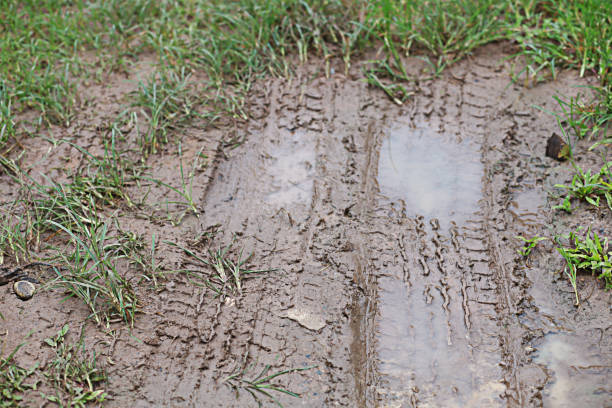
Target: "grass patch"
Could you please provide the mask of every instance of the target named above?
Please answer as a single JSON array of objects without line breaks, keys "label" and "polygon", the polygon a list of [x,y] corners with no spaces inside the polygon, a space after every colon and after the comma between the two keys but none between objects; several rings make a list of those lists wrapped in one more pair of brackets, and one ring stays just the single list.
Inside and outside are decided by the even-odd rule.
[{"label": "grass patch", "polygon": [[241,389],[247,391],[261,407],[261,397],[266,397],[278,406],[282,408],[284,406],[270,393],[273,391],[288,395],[300,399],[300,395],[287,389],[281,385],[275,383],[272,381],[278,377],[297,372],[308,370],[317,367],[313,366],[283,370],[272,373],[270,373],[271,365],[266,365],[262,371],[250,380],[247,376],[248,371],[254,366],[247,367],[226,377],[223,382],[232,388],[238,394]]},{"label": "grass patch", "polygon": [[152,153],[156,153],[161,145],[168,143],[168,132],[178,128],[196,114],[194,107],[196,101],[191,99],[189,91],[189,77],[184,68],[178,73],[171,71],[156,72],[145,82],[139,82],[138,93],[134,106],[141,108],[140,112],[148,121],[148,130],[142,134],[139,141],[141,150],[145,157]]},{"label": "grass patch", "polygon": [[29,369],[22,368],[15,363],[14,358],[19,349],[25,345],[25,342],[18,346],[6,357],[0,357],[0,408],[14,408],[24,406],[23,395],[25,391],[37,389],[37,381],[33,379],[33,375],[37,368],[37,365]]},{"label": "grass patch", "polygon": [[541,0],[519,0],[506,2],[510,10],[511,22],[508,28],[507,38],[517,42],[521,50],[520,55],[526,56],[527,64],[518,74],[525,73],[525,82],[538,82],[546,79],[549,75],[555,78],[560,68],[567,67],[579,69],[581,76],[590,71],[596,73],[600,78],[603,86],[610,82],[610,66],[612,59],[612,16],[609,11],[609,2],[605,0],[583,0],[579,1],[565,0],[552,2]]},{"label": "grass patch", "polygon": [[535,236],[529,239],[522,236],[517,236],[514,238],[521,240],[524,244],[522,248],[516,251],[521,255],[526,258],[530,255],[531,251],[536,247],[539,242],[549,238],[543,237]]},{"label": "grass patch", "polygon": [[81,332],[78,342],[74,344],[67,344],[66,337],[70,327],[66,324],[55,337],[44,339],[45,343],[55,351],[55,358],[46,365],[43,373],[49,383],[56,391],[53,395],[43,395],[48,401],[56,403],[61,406],[82,407],[89,403],[102,403],[107,397],[106,391],[100,386],[107,381],[106,373],[98,367],[95,353],[90,358],[86,353],[84,347],[84,333]]},{"label": "grass patch", "polygon": [[554,186],[565,190],[567,194],[561,204],[553,207],[553,209],[560,209],[570,213],[572,212],[572,199],[583,200],[596,207],[599,207],[601,199],[604,198],[609,208],[612,210],[612,169],[611,171],[612,161],[604,165],[599,172],[592,174],[590,170],[584,171],[574,163],[572,163],[576,172],[572,179],[571,183],[567,185],[558,184]]},{"label": "grass patch", "polygon": [[179,248],[199,263],[204,265],[209,268],[209,273],[203,276],[202,271],[185,270],[190,276],[194,276],[204,280],[205,284],[218,296],[223,298],[229,295],[242,295],[243,281],[249,278],[256,277],[261,274],[272,271],[272,269],[260,270],[247,268],[246,266],[251,256],[244,257],[242,249],[237,254],[232,251],[233,241],[229,245],[213,250],[209,249],[206,257],[202,257],[189,249],[172,242],[165,242],[168,244]]},{"label": "grass patch", "polygon": [[130,283],[118,272],[117,261],[128,256],[124,246],[109,235],[109,224],[92,217],[93,222],[86,223],[75,217],[72,222],[78,227],[79,235],[60,224],[54,221],[49,221],[50,225],[63,231],[71,237],[69,245],[73,251],[57,251],[57,256],[64,267],[56,268],[57,278],[52,282],[52,286],[63,289],[68,295],[79,298],[89,307],[96,322],[100,324],[103,318],[108,323],[115,316],[129,324],[133,325],[135,314],[138,308],[138,301]]},{"label": "grass patch", "polygon": [[612,251],[609,251],[608,238],[601,238],[593,231],[587,230],[584,239],[578,235],[579,230],[572,232],[567,236],[562,237],[568,241],[567,245],[562,244],[559,238],[557,238],[558,245],[557,249],[567,262],[565,273],[568,277],[574,289],[576,297],[576,304],[579,305],[579,298],[576,285],[577,272],[584,272],[592,274],[603,280],[607,290],[612,289]]}]

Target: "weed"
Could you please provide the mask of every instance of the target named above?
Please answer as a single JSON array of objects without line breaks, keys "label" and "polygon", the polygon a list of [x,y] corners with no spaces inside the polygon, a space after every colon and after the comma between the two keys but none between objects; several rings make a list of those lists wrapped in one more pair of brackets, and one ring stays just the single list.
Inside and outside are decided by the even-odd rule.
[{"label": "weed", "polygon": [[134,105],[140,107],[142,112],[148,120],[149,124],[147,132],[143,134],[140,141],[141,149],[145,156],[151,153],[156,153],[160,145],[168,142],[168,133],[169,129],[175,129],[196,113],[193,108],[194,103],[189,96],[188,89],[189,76],[183,67],[179,74],[172,71],[157,72],[144,83],[139,82],[138,98]]},{"label": "weed", "polygon": [[4,257],[8,255],[14,257],[17,264],[21,261],[26,260],[30,257],[30,248],[27,231],[28,231],[28,223],[25,217],[15,216],[10,208],[6,211],[2,207],[0,215],[0,265],[4,264]]},{"label": "weed", "polygon": [[13,116],[11,98],[8,92],[6,83],[2,81],[0,84],[0,152],[9,139],[15,135],[15,120]]},{"label": "weed", "polygon": [[524,242],[526,244],[519,250],[517,250],[518,253],[524,257],[528,257],[533,249],[537,246],[538,242],[548,239],[549,238],[543,237],[535,236],[529,239],[526,238],[522,236],[516,236],[515,238],[520,240]]},{"label": "weed", "polygon": [[612,121],[612,93],[604,88],[594,87],[589,87],[597,94],[591,101],[587,102],[581,101],[582,95],[579,94],[575,97],[570,97],[568,101],[556,96],[554,98],[562,109],[564,122],[573,129],[575,134],[578,139],[582,139],[588,135],[592,137],[601,134],[606,135],[610,121]]},{"label": "weed", "polygon": [[101,159],[96,157],[81,147],[71,142],[62,141],[69,144],[83,154],[88,163],[84,170],[79,172],[72,177],[73,181],[70,185],[70,189],[81,197],[86,199],[87,196],[93,196],[95,201],[104,205],[115,206],[117,205],[116,199],[122,199],[127,201],[128,205],[132,205],[131,201],[124,189],[125,185],[128,181],[127,170],[132,166],[121,155],[117,148],[116,132],[114,128],[111,132],[111,139],[104,142],[104,155]]},{"label": "weed", "polygon": [[[595,232],[591,232],[589,227],[583,240],[578,235],[579,230],[570,232],[568,236],[562,237],[568,240],[569,245],[563,245],[557,237],[558,248],[557,249],[567,262],[566,273],[575,291],[576,289],[576,277],[577,271],[583,271],[588,272],[604,280],[606,289],[612,289],[612,251],[608,251],[608,238],[601,239]],[[576,291],[577,304],[578,302],[578,295]]]},{"label": "weed", "polygon": [[201,156],[202,149],[195,155],[190,172],[186,175],[184,171],[182,151],[182,145],[179,143],[178,153],[179,157],[179,170],[181,182],[181,187],[179,188],[174,187],[160,180],[145,176],[139,178],[150,181],[158,185],[161,185],[173,191],[183,198],[184,201],[170,201],[167,203],[182,205],[188,207],[195,215],[199,215],[199,210],[193,198],[193,180],[195,176],[196,169],[198,169],[199,158],[203,156]]},{"label": "weed", "polygon": [[36,370],[38,366],[36,365],[29,369],[25,369],[17,365],[13,359],[18,350],[26,344],[22,343],[15,348],[7,357],[0,357],[0,408],[10,408],[24,406],[23,396],[21,395],[24,391],[37,389],[37,381],[31,382],[31,378]]},{"label": "weed", "polygon": [[66,343],[66,336],[69,330],[69,326],[65,324],[55,337],[44,339],[45,343],[55,351],[55,357],[45,368],[44,374],[55,389],[55,395],[43,395],[48,400],[63,406],[69,406],[84,407],[88,402],[102,403],[107,397],[105,390],[98,387],[107,381],[106,373],[98,367],[95,354],[90,358],[86,356],[84,345],[84,334],[82,330],[77,343],[71,345]]},{"label": "weed", "polygon": [[72,251],[58,251],[57,254],[64,267],[55,269],[57,277],[50,285],[64,289],[68,295],[81,299],[90,309],[96,322],[100,324],[103,316],[108,323],[113,315],[117,315],[127,323],[134,324],[134,315],[138,308],[138,301],[130,284],[118,271],[116,264],[119,259],[126,257],[126,249],[116,240],[112,240],[109,236],[109,225],[91,217],[92,221],[87,223],[77,217],[70,215],[79,235],[55,221],[47,221],[52,226],[69,234]]},{"label": "weed", "polygon": [[[257,275],[263,273],[272,271],[272,269],[260,270],[248,269],[244,267],[250,258],[250,256],[244,257],[242,249],[238,255],[231,258],[230,250],[234,242],[222,248],[220,247],[214,251],[208,250],[208,256],[206,260],[194,252],[173,242],[165,242],[168,244],[180,248],[188,255],[194,258],[201,263],[211,268],[212,272],[204,280],[207,286],[216,293],[216,296],[226,297],[230,292],[231,294],[242,293],[243,280]],[[190,273],[193,271],[185,271]]]},{"label": "weed", "polygon": [[600,198],[604,197],[610,209],[612,209],[612,171],[610,168],[612,162],[607,162],[598,173],[592,174],[590,170],[585,172],[574,163],[572,163],[577,173],[573,177],[570,185],[557,184],[555,187],[565,189],[568,193],[561,204],[553,207],[555,209],[561,209],[567,212],[572,212],[571,199],[574,198],[584,200],[594,206],[599,207]]},{"label": "weed", "polygon": [[261,407],[261,402],[258,393],[270,399],[280,407],[283,405],[269,392],[274,391],[279,392],[293,397],[300,398],[300,395],[287,389],[280,385],[272,383],[275,378],[296,372],[308,370],[317,366],[310,366],[284,370],[269,374],[271,366],[267,364],[262,371],[258,375],[251,379],[246,378],[247,371],[254,366],[247,367],[225,378],[223,381],[238,393],[240,389],[246,390],[258,403]]}]

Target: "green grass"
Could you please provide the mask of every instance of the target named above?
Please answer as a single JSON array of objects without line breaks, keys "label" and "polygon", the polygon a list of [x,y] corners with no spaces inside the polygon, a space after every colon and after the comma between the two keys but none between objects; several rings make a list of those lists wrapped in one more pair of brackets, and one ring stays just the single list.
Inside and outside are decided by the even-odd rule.
[{"label": "green grass", "polygon": [[152,153],[157,153],[160,145],[168,143],[168,134],[171,130],[175,130],[196,114],[194,107],[196,101],[191,99],[188,82],[189,76],[183,67],[178,74],[172,71],[157,72],[145,82],[139,82],[138,95],[134,106],[140,108],[140,112],[146,119],[148,127],[139,140],[144,157]]},{"label": "green grass", "polygon": [[79,339],[76,343],[72,344],[67,343],[66,336],[69,330],[69,326],[65,324],[54,337],[45,339],[44,342],[55,352],[55,356],[45,367],[43,373],[48,383],[54,389],[54,393],[49,395],[42,394],[47,400],[60,406],[83,407],[90,403],[100,404],[107,398],[107,392],[101,387],[107,380],[106,373],[98,367],[95,353],[91,356],[87,355],[84,346],[84,333],[81,332]]},{"label": "green grass", "polygon": [[273,391],[288,395],[300,399],[300,395],[287,389],[281,385],[272,382],[275,378],[289,374],[316,368],[316,366],[309,366],[300,368],[288,369],[270,373],[271,365],[266,365],[260,373],[250,379],[247,376],[248,371],[254,366],[247,367],[228,376],[222,382],[229,386],[238,393],[241,389],[247,391],[255,400],[260,407],[262,404],[261,397],[266,397],[278,406],[282,408],[284,406],[270,393]]},{"label": "green grass", "polygon": [[[402,62],[402,56],[415,55],[429,60],[434,75],[483,44],[503,39],[515,42],[526,62],[516,76],[532,82],[555,76],[562,67],[574,67],[583,75],[590,71],[600,76],[602,85],[609,84],[612,38],[612,21],[606,0],[561,1],[527,0],[459,0],[451,1],[347,0],[189,1],[114,0],[106,1],[64,0],[24,1],[8,0],[0,6],[1,26],[0,79],[6,94],[4,107],[12,100],[18,111],[31,107],[42,111],[41,122],[67,124],[74,113],[78,79],[96,68],[107,70],[125,69],[130,60],[145,52],[155,54],[160,70],[141,86],[137,104],[143,107],[149,119],[144,145],[153,152],[167,137],[165,130],[174,125],[173,115],[191,115],[193,111],[180,94],[187,88],[190,70],[203,72],[206,91],[202,97],[209,107],[209,113],[223,111],[241,117],[248,115],[243,100],[254,80],[264,74],[289,75],[296,60],[304,62],[313,56],[342,58],[348,70],[355,56],[377,47],[382,51],[366,71],[365,78],[390,92],[387,87],[409,80]],[[83,51],[94,51],[96,65],[83,61]],[[391,82],[383,83],[383,76]]]},{"label": "green grass", "polygon": [[521,240],[524,244],[522,248],[516,251],[521,255],[526,258],[530,255],[531,251],[536,247],[539,242],[547,239],[549,239],[545,237],[535,236],[529,239],[522,236],[517,236],[514,238]]},{"label": "green grass", "polygon": [[14,360],[14,356],[25,343],[18,345],[7,357],[0,356],[0,408],[14,408],[24,406],[23,394],[25,391],[37,389],[37,382],[33,377],[38,365],[28,369],[23,368],[16,364]]},{"label": "green grass", "polygon": [[[6,357],[0,357],[0,408],[8,408],[30,406],[35,402],[23,398],[26,391],[31,398],[35,392],[39,392],[42,398],[59,406],[84,407],[89,404],[101,404],[106,398],[108,393],[101,387],[107,380],[106,373],[98,365],[96,355],[87,353],[84,344],[84,334],[82,330],[77,343],[68,343],[66,337],[69,331],[69,325],[64,325],[54,337],[44,339],[44,343],[54,351],[54,357],[43,365],[37,363],[29,369],[22,368],[15,361],[15,355],[26,343],[22,343],[18,346]],[[52,394],[41,393],[38,388],[54,390]]]},{"label": "green grass", "polygon": [[138,300],[130,283],[119,271],[117,267],[118,260],[127,257],[126,248],[120,241],[110,235],[108,223],[95,222],[88,225],[75,217],[74,222],[78,229],[78,235],[55,221],[48,221],[52,226],[62,230],[71,237],[68,247],[72,250],[57,251],[56,255],[62,266],[55,269],[57,277],[50,285],[63,290],[68,296],[80,298],[90,309],[95,320],[100,324],[103,320],[108,324],[115,316],[132,325],[139,306]]},{"label": "green grass", "polygon": [[[574,289],[576,297],[576,304],[579,305],[579,299],[576,282],[578,272],[583,272],[592,274],[603,280],[607,290],[612,289],[612,251],[609,250],[608,239],[599,237],[595,232],[588,229],[583,239],[579,234],[579,230],[572,232],[567,236],[556,238],[558,245],[557,249],[566,261],[566,266],[565,273],[568,277]],[[561,239],[567,240],[567,244],[564,244]]]},{"label": "green grass", "polygon": [[584,171],[574,163],[572,163],[576,171],[569,185],[558,184],[554,187],[566,190],[566,195],[561,204],[553,207],[553,209],[560,209],[570,213],[572,212],[572,199],[583,200],[598,208],[602,199],[606,202],[608,207],[612,210],[612,162],[608,162],[602,167],[599,172],[592,173],[590,170]]},{"label": "green grass", "polygon": [[241,249],[238,253],[232,251],[233,241],[225,247],[219,247],[215,250],[209,249],[205,256],[198,255],[195,251],[184,247],[172,242],[165,242],[168,244],[179,248],[196,261],[208,268],[206,272],[199,270],[187,270],[183,271],[194,277],[202,279],[209,288],[219,297],[224,298],[229,295],[241,295],[244,281],[249,278],[258,277],[260,274],[273,271],[273,269],[267,269],[263,270],[251,269],[246,267],[251,256],[243,256],[243,252]]}]

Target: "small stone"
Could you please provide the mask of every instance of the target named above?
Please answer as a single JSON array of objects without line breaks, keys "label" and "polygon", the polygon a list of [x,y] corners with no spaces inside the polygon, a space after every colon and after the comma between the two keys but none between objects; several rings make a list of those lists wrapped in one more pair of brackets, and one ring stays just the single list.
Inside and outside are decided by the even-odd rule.
[{"label": "small stone", "polygon": [[18,280],[13,285],[13,289],[18,298],[25,301],[31,299],[36,289],[35,285],[31,282],[24,280]]},{"label": "small stone", "polygon": [[546,156],[547,156],[559,161],[563,161],[569,158],[570,152],[569,146],[567,144],[560,136],[555,133],[548,139],[546,150]]}]

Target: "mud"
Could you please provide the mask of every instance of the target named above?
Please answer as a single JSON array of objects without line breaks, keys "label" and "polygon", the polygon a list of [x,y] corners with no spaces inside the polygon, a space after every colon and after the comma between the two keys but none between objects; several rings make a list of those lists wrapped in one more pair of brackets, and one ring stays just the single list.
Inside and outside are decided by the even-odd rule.
[{"label": "mud", "polygon": [[[232,256],[251,252],[250,266],[272,270],[243,282],[243,291],[217,297],[192,278],[209,270],[174,246],[162,242],[160,249],[164,270],[189,269],[192,275],[170,273],[157,291],[141,280],[137,290],[145,301],[133,331],[114,323],[112,336],[88,323],[88,347],[96,350],[109,374],[110,406],[258,406],[244,389],[237,396],[224,379],[248,366],[252,378],[269,363],[274,371],[317,366],[277,378],[280,385],[303,396],[276,395],[284,406],[452,407],[457,406],[574,406],[577,397],[587,406],[605,406],[612,398],[609,382],[612,359],[610,339],[610,296],[593,277],[580,277],[581,308],[574,307],[572,288],[560,272],[564,264],[549,241],[539,245],[527,262],[517,254],[517,235],[565,233],[576,225],[591,225],[605,236],[612,236],[609,211],[580,207],[571,217],[552,212],[547,192],[555,183],[567,181],[572,167],[545,157],[547,139],[558,129],[554,118],[534,108],[535,104],[554,111],[554,93],[575,94],[584,83],[575,72],[562,73],[556,81],[528,89],[510,83],[507,46],[495,43],[447,70],[440,79],[419,82],[416,97],[399,107],[359,80],[337,74],[322,79],[305,67],[291,80],[274,79],[260,82],[250,95],[250,109],[257,117],[232,129],[189,130],[183,140],[186,163],[202,148],[211,159],[195,178],[194,196],[202,210],[200,217],[186,215],[177,227],[162,218],[123,208],[118,212],[123,226],[145,237],[174,242],[201,255],[236,240]],[[41,292],[25,304],[3,288],[1,292],[5,351],[20,343],[29,330],[36,329],[18,356],[25,365],[47,358],[41,340],[54,334],[67,321],[78,327],[88,313],[77,301],[61,302],[61,293]],[[150,160],[155,177],[176,183],[178,159],[166,151]],[[151,185],[149,204],[172,198],[171,193]],[[579,142],[584,166],[595,166],[600,159]],[[238,136],[246,142],[230,150],[223,141]]]}]

